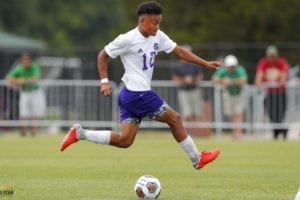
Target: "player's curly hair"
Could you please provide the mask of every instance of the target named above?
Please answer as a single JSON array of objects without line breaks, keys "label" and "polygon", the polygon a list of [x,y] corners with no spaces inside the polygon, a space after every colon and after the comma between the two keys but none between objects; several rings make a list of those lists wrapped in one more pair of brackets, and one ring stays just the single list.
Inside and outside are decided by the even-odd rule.
[{"label": "player's curly hair", "polygon": [[145,14],[154,15],[158,15],[162,14],[163,10],[162,6],[157,2],[155,1],[146,1],[148,2],[144,2],[138,6],[136,13],[136,14],[138,17]]}]

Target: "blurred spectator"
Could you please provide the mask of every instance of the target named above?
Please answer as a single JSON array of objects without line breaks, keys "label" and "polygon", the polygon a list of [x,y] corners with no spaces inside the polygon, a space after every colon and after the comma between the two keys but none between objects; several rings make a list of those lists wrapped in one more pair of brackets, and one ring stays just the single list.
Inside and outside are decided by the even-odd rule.
[{"label": "blurred spectator", "polygon": [[[217,70],[212,77],[212,81],[216,84],[224,85],[225,89],[222,94],[223,94],[223,101],[224,114],[229,117],[230,122],[234,124],[238,124],[244,122],[244,112],[247,100],[245,92],[243,86],[247,84],[248,76],[246,71],[244,67],[238,64],[238,59],[233,55],[227,55],[224,60],[225,66]],[[242,137],[243,129],[239,127],[233,129],[233,137],[236,139]]]},{"label": "blurred spectator", "polygon": [[[178,89],[178,94],[179,110],[183,118],[183,121],[188,122],[193,122],[200,121],[201,114],[202,110],[202,96],[200,91],[197,86],[203,78],[203,73],[200,67],[194,64],[189,63],[181,59],[179,64],[174,66],[172,70],[172,80],[180,84],[179,91]],[[187,128],[187,130],[190,134],[197,135],[201,135],[201,130],[198,128]],[[192,48],[188,45],[183,45],[184,48],[192,52]]]},{"label": "blurred spectator", "polygon": [[[266,56],[259,60],[256,70],[255,85],[260,86],[265,83],[267,87],[267,94],[265,100],[265,106],[268,113],[269,118],[272,123],[280,123],[284,121],[286,109],[286,90],[285,85],[286,85],[289,68],[289,65],[285,58],[279,56],[277,47],[272,45],[267,47],[266,52]],[[287,133],[288,129],[284,128],[274,128],[273,133],[274,139],[277,139],[280,134],[282,134],[284,139],[288,138],[287,137]]]},{"label": "blurred spectator", "polygon": [[[41,75],[39,66],[35,63],[32,62],[30,53],[24,52],[21,57],[21,64],[17,65],[7,76],[6,79],[9,86],[15,86],[19,87],[20,91],[19,106],[19,116],[21,120],[32,120],[31,129],[31,135],[34,136],[37,130],[36,124],[34,124],[34,120],[38,119],[44,116],[46,108],[45,96],[43,91],[40,87],[38,83]],[[21,126],[21,135],[25,136],[28,128],[27,126]]]}]

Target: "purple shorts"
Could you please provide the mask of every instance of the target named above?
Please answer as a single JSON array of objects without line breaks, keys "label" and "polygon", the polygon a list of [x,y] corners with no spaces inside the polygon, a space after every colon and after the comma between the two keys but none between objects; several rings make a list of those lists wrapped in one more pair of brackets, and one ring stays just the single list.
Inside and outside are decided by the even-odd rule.
[{"label": "purple shorts", "polygon": [[144,117],[148,117],[152,119],[156,119],[163,115],[169,107],[163,100],[163,99],[154,92],[152,90],[146,91],[131,91],[127,89],[125,87],[120,91],[118,101],[120,109],[120,122],[123,123],[134,123],[139,124]]}]

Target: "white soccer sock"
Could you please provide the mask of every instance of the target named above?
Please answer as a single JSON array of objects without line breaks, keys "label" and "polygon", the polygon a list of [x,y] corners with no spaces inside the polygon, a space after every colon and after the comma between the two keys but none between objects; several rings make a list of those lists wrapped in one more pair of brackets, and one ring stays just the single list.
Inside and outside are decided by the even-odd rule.
[{"label": "white soccer sock", "polygon": [[97,131],[89,130],[85,130],[85,132],[86,140],[94,143],[101,144],[109,144],[110,142],[111,131],[105,130]]},{"label": "white soccer sock", "polygon": [[188,134],[187,138],[179,143],[181,146],[183,150],[184,150],[191,160],[194,166],[197,165],[201,155],[198,150],[194,142],[190,136]]}]

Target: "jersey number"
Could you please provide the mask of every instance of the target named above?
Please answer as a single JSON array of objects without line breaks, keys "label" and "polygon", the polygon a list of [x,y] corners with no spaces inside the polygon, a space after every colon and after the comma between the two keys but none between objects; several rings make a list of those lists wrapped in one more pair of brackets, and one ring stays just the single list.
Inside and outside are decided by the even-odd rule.
[{"label": "jersey number", "polygon": [[149,66],[147,60],[147,56],[145,52],[143,55],[143,70],[148,70],[150,68],[154,67],[154,62],[156,54],[156,51],[154,51],[150,52]]}]

